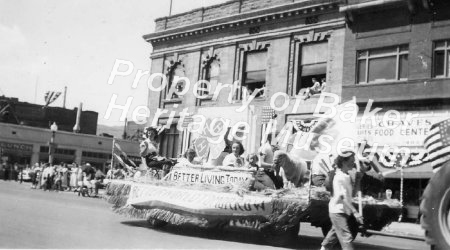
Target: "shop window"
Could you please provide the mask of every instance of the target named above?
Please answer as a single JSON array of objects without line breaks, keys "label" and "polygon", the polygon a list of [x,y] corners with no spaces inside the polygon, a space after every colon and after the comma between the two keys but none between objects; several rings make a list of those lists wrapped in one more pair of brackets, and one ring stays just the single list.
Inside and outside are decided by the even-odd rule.
[{"label": "shop window", "polygon": [[83,157],[87,157],[103,159],[107,159],[111,158],[111,154],[97,152],[83,151],[82,150],[82,155]]},{"label": "shop window", "polygon": [[433,62],[433,73],[434,77],[449,77],[450,75],[450,40],[445,40],[447,41],[439,41],[434,43]]},{"label": "shop window", "polygon": [[47,146],[40,146],[40,153],[48,153],[49,151],[49,147]]},{"label": "shop window", "polygon": [[266,80],[267,50],[260,50],[258,51],[250,51],[245,53],[244,65],[243,74],[243,79],[242,86],[247,88],[248,95],[250,95],[256,90],[261,90],[254,97],[260,97],[264,95],[264,89],[266,85]]},{"label": "shop window", "polygon": [[408,76],[408,45],[403,45],[399,46],[374,49],[358,51],[357,56],[357,83],[361,84],[368,83],[384,82],[389,81],[407,80]]}]

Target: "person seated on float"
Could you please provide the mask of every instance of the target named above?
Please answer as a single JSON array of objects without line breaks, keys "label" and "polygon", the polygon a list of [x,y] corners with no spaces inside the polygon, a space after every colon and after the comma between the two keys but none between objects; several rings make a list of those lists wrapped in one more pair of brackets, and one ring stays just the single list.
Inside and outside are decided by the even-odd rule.
[{"label": "person seated on float", "polygon": [[256,170],[260,169],[259,168],[258,164],[258,160],[259,162],[257,154],[253,153],[249,154],[248,154],[245,160],[246,160],[246,167],[250,169],[253,168]]},{"label": "person seated on float", "polygon": [[223,166],[240,167],[242,167],[244,164],[244,160],[241,156],[245,151],[243,146],[241,142],[237,141],[232,144],[232,149],[231,147],[232,153],[230,154],[226,155],[223,161]]},{"label": "person seated on float", "polygon": [[276,188],[271,178],[266,174],[264,169],[259,167],[258,165],[259,161],[259,157],[254,153],[247,155],[246,159],[248,163],[247,166],[249,168],[256,168],[255,178],[255,182],[253,186],[254,190],[261,191],[269,188],[270,189],[274,189]]},{"label": "person seated on float", "polygon": [[[231,130],[231,127],[228,127],[223,139],[225,143],[225,147],[218,157],[214,159],[213,157],[212,159],[212,154],[210,153],[208,157],[208,163],[206,164],[213,166],[225,166],[224,161],[225,157],[232,152],[232,146],[235,141],[240,141],[233,137],[229,139]],[[236,137],[241,138],[242,138],[243,133],[242,132],[238,130],[235,134]]]},{"label": "person seated on float", "polygon": [[279,189],[283,187],[283,183],[282,179],[278,176],[278,178],[273,167],[273,164],[274,152],[277,148],[275,146],[271,145],[272,138],[272,134],[268,134],[266,142],[260,147],[258,151],[259,155],[259,160],[258,164],[260,168],[262,168],[265,174],[270,177],[276,188]]},{"label": "person seated on float", "polygon": [[184,157],[178,159],[178,163],[191,164],[200,165],[202,162],[197,159],[197,155],[195,150],[191,148],[190,148],[186,150],[182,156]]},{"label": "person seated on float", "polygon": [[152,169],[162,169],[164,165],[169,164],[170,166],[171,162],[165,158],[158,155],[158,130],[154,127],[146,127],[144,131],[144,136],[145,140],[141,142],[140,147],[140,153],[143,163],[148,167]]}]

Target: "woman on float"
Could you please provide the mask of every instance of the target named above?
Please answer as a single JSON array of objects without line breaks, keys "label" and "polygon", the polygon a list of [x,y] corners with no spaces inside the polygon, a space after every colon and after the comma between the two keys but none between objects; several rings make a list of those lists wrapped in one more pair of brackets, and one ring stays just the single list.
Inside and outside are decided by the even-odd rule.
[{"label": "woman on float", "polygon": [[223,166],[241,167],[244,166],[244,158],[240,156],[245,152],[245,151],[241,142],[237,141],[232,144],[232,149],[231,147],[232,153],[227,155],[224,159],[223,162]]},{"label": "woman on float", "polygon": [[168,170],[163,169],[165,165],[172,165],[172,162],[163,157],[157,155],[159,150],[158,141],[158,132],[157,128],[153,127],[147,127],[144,131],[144,136],[145,140],[140,144],[140,154],[142,159],[142,163],[147,167],[151,169],[164,170],[166,173]]}]

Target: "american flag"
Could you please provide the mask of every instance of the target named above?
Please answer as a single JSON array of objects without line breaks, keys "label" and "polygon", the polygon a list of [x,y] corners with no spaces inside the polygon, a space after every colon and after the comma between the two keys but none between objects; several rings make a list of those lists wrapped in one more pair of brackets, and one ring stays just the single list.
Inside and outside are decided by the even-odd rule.
[{"label": "american flag", "polygon": [[264,106],[262,109],[262,113],[261,122],[264,124],[266,124],[270,122],[270,121],[273,117],[274,114],[275,116],[275,110],[274,110],[269,106]]},{"label": "american flag", "polygon": [[48,90],[45,94],[45,98],[44,96],[45,102],[46,102],[45,107],[49,105],[55,101],[61,94],[61,92],[49,91]]},{"label": "american flag", "polygon": [[430,134],[425,138],[424,145],[428,152],[428,161],[430,161],[434,169],[436,169],[443,165],[446,161],[450,160],[450,119],[445,120],[432,125],[430,128]]}]

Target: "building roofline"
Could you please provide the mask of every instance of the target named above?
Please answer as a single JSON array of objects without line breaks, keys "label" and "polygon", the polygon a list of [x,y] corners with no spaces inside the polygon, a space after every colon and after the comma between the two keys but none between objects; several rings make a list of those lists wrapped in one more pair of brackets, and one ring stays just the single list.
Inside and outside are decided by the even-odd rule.
[{"label": "building roofline", "polygon": [[[321,11],[332,9],[338,10],[339,5],[344,2],[341,0],[322,0],[311,2],[312,1],[301,2],[279,5],[269,8],[253,11],[241,13],[225,17],[215,19],[204,22],[199,22],[182,26],[144,35],[143,37],[147,42],[154,43],[162,42],[179,38],[200,35],[204,33],[219,31],[224,29],[236,27],[243,25],[252,25],[255,23],[259,23],[298,15],[307,16],[314,14]],[[178,14],[177,16],[189,14],[190,12]],[[160,18],[156,20],[161,20],[165,18]],[[198,9],[190,11],[198,11]]]}]

